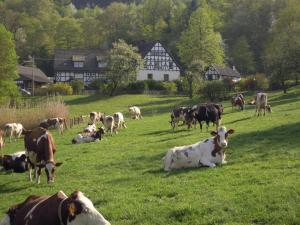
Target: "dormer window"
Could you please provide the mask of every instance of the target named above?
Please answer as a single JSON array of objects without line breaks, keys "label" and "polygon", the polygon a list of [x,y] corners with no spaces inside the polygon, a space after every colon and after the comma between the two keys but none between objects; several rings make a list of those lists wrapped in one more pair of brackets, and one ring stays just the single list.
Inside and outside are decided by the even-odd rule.
[{"label": "dormer window", "polygon": [[73,64],[75,69],[76,68],[83,68],[84,66],[85,57],[80,55],[73,55],[72,58]]},{"label": "dormer window", "polygon": [[96,56],[98,68],[105,68],[107,66],[107,62],[106,57],[102,56]]}]

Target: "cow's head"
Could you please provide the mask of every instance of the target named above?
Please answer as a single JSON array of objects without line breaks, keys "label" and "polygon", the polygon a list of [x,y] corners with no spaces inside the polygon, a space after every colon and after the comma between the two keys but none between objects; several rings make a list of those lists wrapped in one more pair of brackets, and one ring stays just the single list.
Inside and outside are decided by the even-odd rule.
[{"label": "cow's head", "polygon": [[66,211],[67,215],[62,215],[62,219],[66,218],[67,224],[68,225],[80,225],[84,224],[95,225],[110,225],[110,224],[97,210],[94,206],[91,200],[86,197],[83,193],[79,191],[74,191],[68,199],[66,199],[66,202],[62,210],[62,214]]},{"label": "cow's head", "polygon": [[228,144],[227,138],[229,138],[227,137],[235,132],[233,131],[235,130],[231,129],[227,131],[226,129],[227,128],[223,126],[219,128],[218,131],[213,131],[212,130],[211,135],[215,136],[216,140],[217,140],[217,144],[222,148],[226,148]]},{"label": "cow's head", "polygon": [[54,182],[55,173],[56,169],[56,167],[58,167],[63,164],[59,162],[50,161],[47,161],[47,162],[39,164],[37,164],[37,167],[41,168],[45,167],[45,171],[47,176],[47,182],[50,183]]}]

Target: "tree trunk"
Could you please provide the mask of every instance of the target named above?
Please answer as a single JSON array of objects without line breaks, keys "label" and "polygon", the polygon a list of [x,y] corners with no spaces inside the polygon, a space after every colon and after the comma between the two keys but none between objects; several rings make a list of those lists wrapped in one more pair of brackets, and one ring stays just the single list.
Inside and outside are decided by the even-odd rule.
[{"label": "tree trunk", "polygon": [[116,83],[112,83],[112,88],[111,89],[110,96],[113,96],[117,88],[118,84]]},{"label": "tree trunk", "polygon": [[283,79],[281,82],[283,91],[285,95],[287,92],[287,88],[285,84],[285,82]]},{"label": "tree trunk", "polygon": [[192,99],[193,97],[193,90],[192,83],[192,79],[189,79],[188,84],[189,82],[189,98]]}]

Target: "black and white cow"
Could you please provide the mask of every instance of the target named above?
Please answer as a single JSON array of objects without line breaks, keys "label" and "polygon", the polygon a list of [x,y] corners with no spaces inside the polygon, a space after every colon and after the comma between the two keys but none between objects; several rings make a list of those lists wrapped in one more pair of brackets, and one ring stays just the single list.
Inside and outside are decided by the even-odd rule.
[{"label": "black and white cow", "polygon": [[104,133],[105,133],[104,128],[103,129],[102,127],[97,130],[99,131],[88,133],[86,132],[81,134],[81,133],[76,135],[72,140],[72,144],[88,143],[91,142],[99,141],[101,140]]},{"label": "black and white cow", "polygon": [[0,157],[0,162],[2,162],[2,165],[5,170],[12,170],[17,173],[22,173],[28,170],[28,166],[27,157],[25,151],[20,151],[12,154],[1,156]]},{"label": "black and white cow", "polygon": [[195,119],[199,122],[201,131],[202,129],[202,123],[205,122],[206,122],[206,126],[208,130],[209,124],[209,122],[211,122],[216,125],[216,129],[218,129],[221,120],[221,116],[223,112],[223,106],[218,104],[202,104],[204,105],[199,105],[194,114],[195,115]]}]

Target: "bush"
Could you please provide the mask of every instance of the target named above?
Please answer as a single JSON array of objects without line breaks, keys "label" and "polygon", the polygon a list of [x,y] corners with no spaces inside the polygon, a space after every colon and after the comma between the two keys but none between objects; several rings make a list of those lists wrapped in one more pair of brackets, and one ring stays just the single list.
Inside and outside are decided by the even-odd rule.
[{"label": "bush", "polygon": [[126,90],[130,92],[131,93],[140,94],[145,92],[148,91],[148,83],[144,81],[135,81],[137,82],[132,82],[128,84]]},{"label": "bush", "polygon": [[166,94],[171,94],[176,93],[177,89],[176,83],[172,82],[163,82],[162,85]]},{"label": "bush", "polygon": [[72,86],[67,83],[58,83],[50,85],[48,89],[48,93],[49,93],[53,95],[58,95],[56,94],[65,95],[72,95],[73,93],[73,91]]},{"label": "bush", "polygon": [[248,91],[267,90],[269,87],[269,82],[265,75],[263,74],[257,74],[254,76],[249,76],[245,78],[242,79],[238,84],[240,90],[247,91]]},{"label": "bush", "polygon": [[224,82],[220,80],[215,80],[217,81],[206,81],[203,86],[199,91],[204,97],[209,99],[211,101],[220,100],[224,99],[228,97],[228,90]]},{"label": "bush", "polygon": [[75,80],[71,82],[71,86],[73,90],[74,94],[82,94],[82,93],[84,89],[84,82],[80,80]]}]

